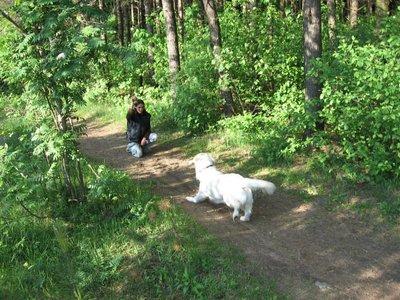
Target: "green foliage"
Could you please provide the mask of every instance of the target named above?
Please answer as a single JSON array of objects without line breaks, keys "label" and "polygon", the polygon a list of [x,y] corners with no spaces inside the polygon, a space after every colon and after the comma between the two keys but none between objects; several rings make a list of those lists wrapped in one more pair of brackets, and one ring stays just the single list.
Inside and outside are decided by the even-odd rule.
[{"label": "green foliage", "polygon": [[[83,198],[84,181],[81,175],[76,139],[84,132],[84,126],[74,124],[76,106],[83,103],[83,94],[88,72],[88,62],[93,54],[104,46],[96,36],[101,31],[100,27],[92,26],[83,27],[83,16],[96,21],[98,11],[82,5],[76,6],[67,1],[56,3],[45,1],[25,1],[16,4],[13,8],[25,34],[17,36],[13,39],[7,39],[3,40],[8,46],[6,53],[7,63],[0,73],[7,84],[7,92],[4,96],[12,95],[11,100],[7,104],[8,113],[17,119],[23,118],[30,122],[32,137],[33,154],[37,156],[44,155],[47,159],[48,173],[53,173],[64,180],[66,198]],[[12,106],[14,101],[18,101],[18,105]]]},{"label": "green foliage", "polygon": [[[172,107],[173,118],[180,128],[193,133],[204,132],[210,125],[214,124],[220,117],[222,113],[220,108],[222,103],[217,94],[217,85],[215,75],[215,71],[210,63],[211,61],[211,55],[210,50],[206,47],[208,38],[205,31],[199,40],[199,37],[192,41],[187,41],[185,49],[185,59],[182,63],[182,69],[177,80],[176,99]],[[194,49],[203,49],[199,51]]]},{"label": "green foliage", "polygon": [[229,119],[221,120],[216,128],[217,132],[223,136],[226,144],[229,146],[252,145],[252,154],[262,161],[271,164],[279,164],[291,162],[297,153],[306,146],[302,138],[305,126],[310,122],[305,113],[303,102],[303,93],[296,88],[288,84],[282,86],[279,91],[275,93],[272,100],[275,105],[271,107],[263,104],[263,110],[257,114],[245,113]]},{"label": "green foliage", "polygon": [[58,200],[63,193],[63,188],[59,189],[59,179],[57,171],[54,167],[49,167],[43,156],[35,157],[36,163],[32,162],[32,153],[34,150],[34,145],[30,142],[33,133],[27,130],[15,128],[14,132],[7,140],[7,144],[0,146],[0,154],[1,158],[0,169],[0,210],[6,216],[15,206],[22,205],[32,212],[36,215],[42,215],[49,200],[52,199]]},{"label": "green foliage", "polygon": [[151,208],[153,204],[151,200],[151,196],[141,188],[131,182],[131,179],[124,173],[113,171],[101,166],[98,171],[95,179],[90,181],[88,187],[89,191],[87,195],[87,203],[85,204],[88,214],[95,218],[97,220],[103,220],[108,217],[111,218],[117,218],[128,217],[143,222],[143,216],[147,216],[148,212]]},{"label": "green foliage", "polygon": [[[173,117],[172,108],[173,105],[169,96],[169,90],[164,90],[160,88],[156,87],[144,87],[138,89],[140,95],[144,95],[141,97],[145,102],[146,106],[146,110],[152,115],[152,128],[160,128],[166,132],[176,129],[177,126]],[[125,106],[125,108],[129,106]]]},{"label": "green foliage", "polygon": [[[251,275],[246,271],[238,271],[237,267],[244,263],[243,259],[239,257],[234,248],[228,249],[222,246],[202,228],[197,225],[191,220],[171,208],[167,209],[163,208],[153,228],[160,233],[154,238],[149,238],[144,250],[132,262],[130,269],[134,274],[132,284],[127,288],[126,293],[130,294],[138,291],[144,298],[182,298],[197,299],[238,298],[249,299],[260,298],[271,299],[276,296],[270,283],[261,288],[259,278],[252,276],[253,280],[249,280]],[[212,254],[208,249],[213,249]]]},{"label": "green foliage", "polygon": [[380,208],[384,215],[385,216],[390,218],[391,219],[397,219],[400,214],[400,198],[399,198],[392,202],[387,200],[380,203]]},{"label": "green foliage", "polygon": [[[21,134],[16,137],[10,136],[5,146],[0,146],[0,232],[0,281],[1,285],[0,294],[3,298],[24,299],[34,297],[41,297],[71,298],[73,291],[77,292],[86,291],[96,285],[100,287],[118,276],[118,271],[123,256],[113,250],[112,246],[115,231],[124,228],[127,221],[133,226],[140,226],[148,222],[149,213],[154,207],[154,198],[134,184],[128,176],[100,166],[95,175],[86,167],[88,187],[86,202],[65,202],[61,195],[64,186],[54,172],[47,172],[47,165],[43,157],[39,156],[33,161],[29,154],[33,149],[26,149],[32,144],[23,142],[29,140],[29,136]],[[108,240],[99,244],[98,240],[103,240],[105,234],[109,234]]]},{"label": "green foliage", "polygon": [[[85,169],[88,174],[84,177],[89,178],[87,200],[83,202],[67,202],[49,199],[50,205],[42,208],[41,212],[46,219],[33,218],[17,205],[7,211],[1,210],[0,227],[0,296],[5,299],[48,298],[70,299],[75,297],[80,298],[125,298],[134,295],[151,299],[178,296],[193,298],[204,298],[213,299],[218,297],[241,298],[272,298],[276,295],[271,285],[247,272],[243,266],[244,262],[232,248],[226,249],[200,227],[180,212],[167,200],[159,201],[138,185],[124,173],[114,171],[103,166],[91,167],[95,172]],[[35,202],[46,201],[49,192],[42,191],[35,200],[31,198],[25,199],[28,207],[32,208]],[[208,253],[212,247],[213,254]]]},{"label": "green foliage", "polygon": [[[169,103],[169,107],[165,107],[165,111],[163,114],[165,121],[167,116],[180,128],[187,132],[198,133],[203,132],[220,118],[222,113],[220,109],[222,102],[218,95],[217,81],[215,67],[211,64],[212,60],[211,49],[209,45],[209,34],[206,25],[199,20],[199,8],[195,3],[193,6],[186,8],[185,17],[185,42],[180,49],[182,58],[181,61],[181,70],[177,76],[176,83],[175,99]],[[167,60],[161,63],[160,58],[157,58],[155,71],[159,73],[168,72],[168,69],[161,70],[162,65],[167,66]],[[165,79],[155,77],[156,80],[165,86]],[[166,73],[164,77],[170,76]],[[171,97],[163,97],[168,99]]]},{"label": "green foliage", "polygon": [[[321,64],[322,76],[324,87],[322,98],[323,109],[320,116],[325,119],[326,125],[325,131],[318,134],[314,139],[315,144],[328,150],[321,158],[327,165],[335,160],[340,162],[346,174],[355,180],[375,180],[381,178],[398,178],[400,173],[400,130],[397,121],[400,115],[400,109],[398,103],[400,71],[398,62],[400,58],[398,50],[400,43],[399,36],[387,34],[380,42],[373,44],[361,45],[354,39],[348,43],[341,43],[331,64]],[[396,27],[400,30],[400,25],[395,17],[392,22],[388,22],[388,28]]]},{"label": "green foliage", "polygon": [[234,7],[228,5],[221,16],[221,26],[223,30],[224,38],[223,61],[220,66],[229,73],[230,83],[235,96],[237,109],[241,114],[230,119],[222,120],[218,123],[218,132],[222,131],[227,143],[233,145],[250,144],[253,148],[253,154],[265,162],[271,163],[291,161],[296,153],[304,147],[303,138],[304,127],[309,121],[303,108],[302,37],[299,33],[302,25],[301,20],[291,16],[281,19],[273,5],[264,10],[256,9],[250,12],[243,12]]},{"label": "green foliage", "polygon": [[230,84],[238,102],[237,111],[251,111],[260,106],[266,105],[271,107],[275,104],[271,98],[284,85],[289,85],[302,89],[303,82],[302,63],[302,41],[301,28],[302,24],[300,20],[292,17],[280,18],[276,9],[271,4],[265,9],[255,9],[250,12],[242,12],[228,4],[221,17],[221,24],[224,40],[221,68],[229,74]]}]

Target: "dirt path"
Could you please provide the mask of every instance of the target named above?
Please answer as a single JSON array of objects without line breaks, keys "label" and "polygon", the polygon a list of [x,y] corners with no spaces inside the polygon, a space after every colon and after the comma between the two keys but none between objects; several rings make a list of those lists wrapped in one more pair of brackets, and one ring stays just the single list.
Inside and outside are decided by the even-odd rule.
[{"label": "dirt path", "polygon": [[209,203],[193,204],[185,201],[185,196],[195,194],[197,187],[193,167],[188,166],[188,159],[183,156],[177,146],[156,145],[149,156],[139,159],[135,159],[125,152],[126,143],[123,128],[113,125],[96,126],[90,123],[87,137],[82,138],[81,148],[83,152],[99,161],[129,174],[134,179],[155,182],[154,192],[165,197],[171,197],[189,213],[226,243],[232,243],[242,250],[248,260],[255,263],[260,274],[273,278],[281,289],[292,294],[295,299],[400,299],[400,242],[382,229],[370,227],[355,216],[329,213],[315,204],[305,204],[280,188],[274,195],[264,199],[256,197],[252,221],[248,223],[232,222],[230,210],[223,206],[216,206]]}]

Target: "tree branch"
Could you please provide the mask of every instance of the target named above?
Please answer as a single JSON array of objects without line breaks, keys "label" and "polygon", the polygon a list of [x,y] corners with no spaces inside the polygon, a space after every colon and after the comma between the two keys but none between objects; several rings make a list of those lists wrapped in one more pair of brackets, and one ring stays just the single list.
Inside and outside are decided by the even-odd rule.
[{"label": "tree branch", "polygon": [[0,15],[1,15],[15,26],[21,33],[25,35],[27,34],[18,23],[11,18],[6,12],[1,9],[0,10]]},{"label": "tree branch", "polygon": [[32,216],[37,218],[42,219],[49,218],[46,216],[41,216],[37,215],[29,210],[24,204],[22,201],[18,201],[18,202],[27,213],[28,211],[28,214]]}]

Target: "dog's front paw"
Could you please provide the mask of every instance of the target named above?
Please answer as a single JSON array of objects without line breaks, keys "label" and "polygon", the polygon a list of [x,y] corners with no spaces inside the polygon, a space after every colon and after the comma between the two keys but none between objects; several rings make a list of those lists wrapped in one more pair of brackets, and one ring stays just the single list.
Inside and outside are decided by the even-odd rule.
[{"label": "dog's front paw", "polygon": [[194,197],[189,196],[187,197],[186,198],[187,201],[196,203],[196,201]]},{"label": "dog's front paw", "polygon": [[238,211],[234,211],[233,215],[232,216],[233,222],[234,222],[238,221],[236,220],[239,219],[239,212]]},{"label": "dog's front paw", "polygon": [[241,216],[240,219],[240,221],[250,221],[250,217],[248,216]]}]

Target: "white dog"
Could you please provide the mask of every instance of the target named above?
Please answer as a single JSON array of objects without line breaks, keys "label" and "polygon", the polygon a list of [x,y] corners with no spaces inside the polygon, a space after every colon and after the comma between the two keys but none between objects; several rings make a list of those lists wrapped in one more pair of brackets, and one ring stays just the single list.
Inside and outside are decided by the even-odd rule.
[{"label": "white dog", "polygon": [[252,212],[253,200],[253,195],[251,191],[260,190],[272,196],[277,187],[272,183],[267,181],[255,179],[245,178],[238,174],[224,174],[216,169],[215,165],[215,161],[209,153],[198,153],[191,162],[195,165],[196,179],[200,181],[199,190],[197,194],[193,197],[186,197],[187,200],[191,202],[198,203],[208,199],[215,204],[224,203],[229,207],[234,209],[233,216],[234,221],[239,216],[240,210],[244,210],[244,216],[239,217],[241,221],[249,221]]}]

